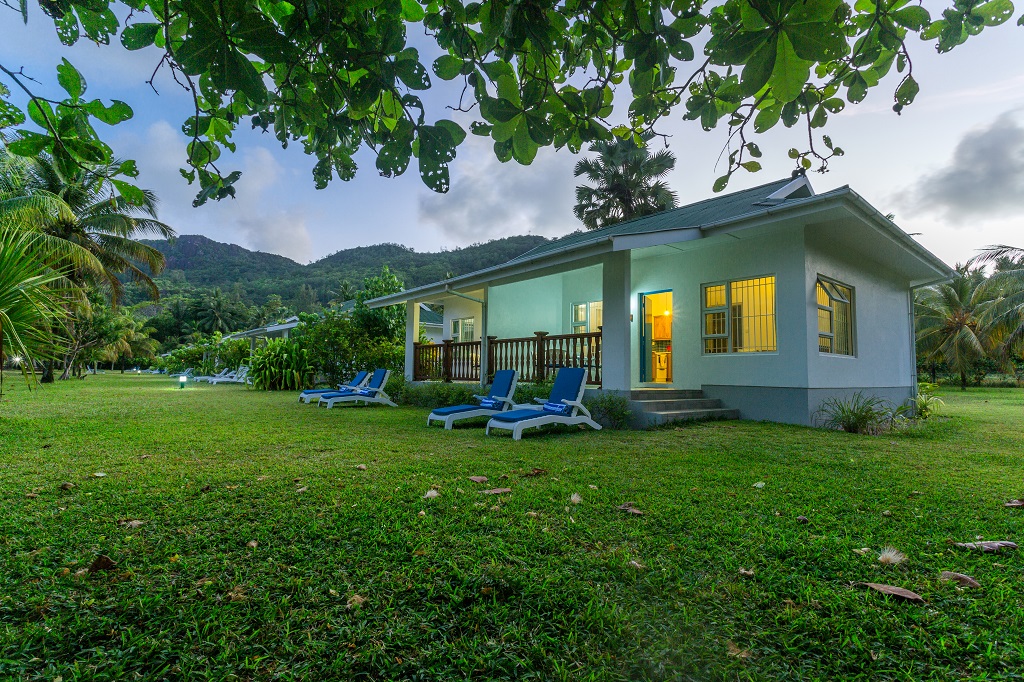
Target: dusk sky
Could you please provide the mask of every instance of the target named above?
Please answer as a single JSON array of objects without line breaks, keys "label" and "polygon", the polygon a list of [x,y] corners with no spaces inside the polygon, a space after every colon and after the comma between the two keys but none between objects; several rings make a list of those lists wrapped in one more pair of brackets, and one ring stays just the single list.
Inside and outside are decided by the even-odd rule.
[{"label": "dusk sky", "polygon": [[[400,179],[378,177],[370,150],[360,152],[358,179],[347,183],[335,179],[326,190],[315,190],[310,172],[316,160],[303,154],[300,143],[282,150],[273,136],[241,128],[235,135],[239,153],[221,157],[220,168],[243,170],[237,198],[194,208],[190,204],[198,188],[188,186],[177,171],[184,164],[186,139],[181,128],[192,101],[164,72],[157,77],[157,95],[146,83],[159,59],[158,51],[126,52],[119,43],[98,47],[83,39],[72,49],[60,45],[51,22],[34,4],[27,27],[17,13],[0,6],[0,62],[40,80],[39,93],[59,97],[55,69],[64,55],[84,74],[92,97],[125,99],[135,109],[135,119],[100,132],[120,157],[138,160],[141,186],[154,190],[161,199],[160,217],[182,234],[198,234],[307,262],[349,247],[395,241],[426,252],[517,234],[562,235],[582,227],[572,214],[576,181],[571,172],[578,158],[567,151],[542,150],[531,167],[496,161],[489,140],[470,135],[452,165],[452,190],[446,195],[433,194],[421,184],[414,165]],[[950,264],[966,260],[978,247],[999,243],[1024,245],[1024,28],[1008,24],[985,32],[947,55],[938,55],[930,43],[914,45],[914,73],[923,91],[901,117],[891,112],[895,73],[870,92],[866,101],[832,117],[826,131],[847,156],[832,160],[829,174],[809,176],[817,192],[848,184],[884,213],[895,213],[897,224]],[[681,112],[662,128],[679,162],[669,182],[684,204],[710,196],[713,180],[723,172],[719,158],[725,139],[725,127],[705,133],[696,122],[681,121]],[[762,172],[736,174],[727,192],[788,176],[793,167],[785,150],[806,140],[806,129],[780,127],[756,138],[764,154]],[[432,77],[436,88],[426,98],[429,120],[458,117],[442,108],[453,101],[451,85]],[[944,4],[925,2],[935,17]],[[625,91],[616,106],[623,111],[628,105]]]}]

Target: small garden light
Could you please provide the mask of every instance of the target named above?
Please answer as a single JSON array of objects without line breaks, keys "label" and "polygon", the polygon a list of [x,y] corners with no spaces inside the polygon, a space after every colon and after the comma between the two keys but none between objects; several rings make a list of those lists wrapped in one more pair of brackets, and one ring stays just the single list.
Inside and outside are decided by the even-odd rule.
[{"label": "small garden light", "polygon": [[182,389],[185,387],[187,381],[187,377],[183,375],[179,377],[179,388]]}]

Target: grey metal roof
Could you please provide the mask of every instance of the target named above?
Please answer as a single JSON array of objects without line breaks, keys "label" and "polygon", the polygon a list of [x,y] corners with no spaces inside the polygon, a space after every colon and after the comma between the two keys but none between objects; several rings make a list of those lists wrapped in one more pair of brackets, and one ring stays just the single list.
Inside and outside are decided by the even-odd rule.
[{"label": "grey metal roof", "polygon": [[720,222],[764,209],[768,205],[764,203],[768,197],[793,182],[795,178],[787,177],[770,183],[724,195],[714,197],[656,214],[623,222],[596,230],[574,232],[562,238],[541,245],[508,262],[534,258],[550,251],[568,248],[578,244],[604,239],[608,237],[698,226]]}]

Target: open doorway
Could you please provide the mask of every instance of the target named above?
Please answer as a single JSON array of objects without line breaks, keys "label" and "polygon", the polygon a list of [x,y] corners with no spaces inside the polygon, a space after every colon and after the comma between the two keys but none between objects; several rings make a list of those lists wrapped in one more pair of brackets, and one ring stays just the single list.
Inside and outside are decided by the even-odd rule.
[{"label": "open doorway", "polygon": [[660,291],[640,294],[640,303],[642,319],[641,332],[641,383],[672,383],[672,324],[673,314],[672,291]]}]

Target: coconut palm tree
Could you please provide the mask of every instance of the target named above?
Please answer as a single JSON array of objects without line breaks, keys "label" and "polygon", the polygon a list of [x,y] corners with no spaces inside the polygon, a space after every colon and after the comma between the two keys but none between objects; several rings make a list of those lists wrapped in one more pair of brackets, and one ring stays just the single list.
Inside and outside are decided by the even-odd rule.
[{"label": "coconut palm tree", "polygon": [[977,363],[985,358],[999,344],[1000,326],[993,315],[1001,292],[981,271],[958,266],[958,276],[950,282],[926,288],[919,293],[915,305],[918,346],[925,361],[942,361],[959,376],[962,390],[966,390],[969,374]]},{"label": "coconut palm tree", "polygon": [[996,358],[1009,368],[1014,357],[1019,358],[1024,350],[1024,248],[1002,245],[995,245],[980,250],[979,255],[971,259],[970,264],[994,264],[995,270],[989,279],[990,286],[999,288],[999,296],[993,305],[992,315],[994,324],[1000,327],[1000,342],[997,348]]},{"label": "coconut palm tree", "polygon": [[159,291],[151,276],[161,273],[165,263],[163,253],[136,240],[147,235],[170,239],[177,235],[172,228],[156,219],[156,196],[151,192],[143,189],[143,201],[138,205],[130,203],[114,189],[104,175],[110,175],[120,162],[114,161],[109,168],[101,168],[93,172],[78,168],[69,175],[64,173],[44,154],[29,163],[25,192],[31,195],[43,194],[60,198],[71,210],[71,215],[63,214],[53,215],[44,230],[49,234],[78,245],[93,254],[103,267],[102,273],[92,273],[76,269],[71,275],[78,284],[91,283],[108,291],[112,303],[116,306],[123,297],[124,285],[119,277],[124,276],[147,289],[153,300],[159,300]]},{"label": "coconut palm tree", "polygon": [[675,157],[669,150],[663,149],[653,154],[647,146],[638,146],[632,138],[626,139],[615,138],[611,141],[597,141],[588,148],[598,156],[582,159],[575,165],[574,177],[586,177],[594,186],[581,185],[576,188],[576,205],[573,212],[590,230],[673,208],[677,205],[677,197],[663,179],[675,166]]}]

